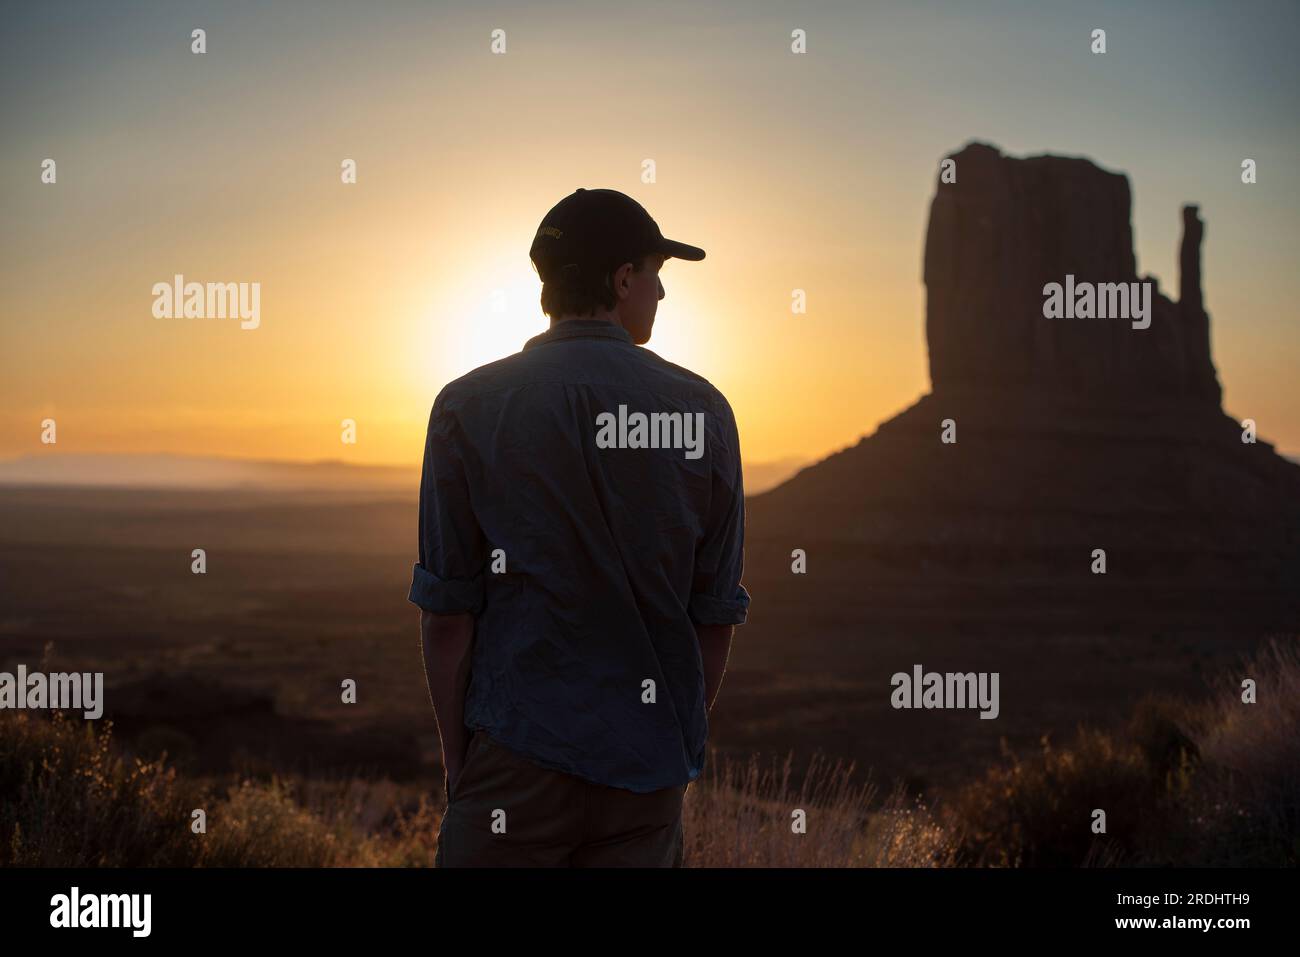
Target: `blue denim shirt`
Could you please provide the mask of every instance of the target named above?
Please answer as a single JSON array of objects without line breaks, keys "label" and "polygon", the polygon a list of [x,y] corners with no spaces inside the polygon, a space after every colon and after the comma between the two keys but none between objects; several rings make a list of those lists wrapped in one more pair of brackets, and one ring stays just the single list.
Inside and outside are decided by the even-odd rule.
[{"label": "blue denim shirt", "polygon": [[750,598],[742,584],[744,501],[737,427],[726,398],[703,378],[633,344],[625,329],[599,320],[569,320],[529,340],[521,352],[477,369],[445,386],[434,402],[428,428],[419,504],[419,561],[414,567],[409,600],[434,614],[473,613],[476,625],[464,722],[532,761],[597,783],[641,793],[695,780],[703,769],[708,726],[702,656],[693,625],[744,623]]}]

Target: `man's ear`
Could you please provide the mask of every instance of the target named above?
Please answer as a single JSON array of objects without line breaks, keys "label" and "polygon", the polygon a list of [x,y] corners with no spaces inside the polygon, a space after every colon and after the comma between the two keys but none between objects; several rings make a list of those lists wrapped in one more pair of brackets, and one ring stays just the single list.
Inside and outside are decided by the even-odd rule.
[{"label": "man's ear", "polygon": [[627,284],[627,278],[633,270],[633,264],[629,262],[621,265],[612,273],[609,276],[607,280],[610,284],[611,289],[618,298],[623,298],[619,290]]}]

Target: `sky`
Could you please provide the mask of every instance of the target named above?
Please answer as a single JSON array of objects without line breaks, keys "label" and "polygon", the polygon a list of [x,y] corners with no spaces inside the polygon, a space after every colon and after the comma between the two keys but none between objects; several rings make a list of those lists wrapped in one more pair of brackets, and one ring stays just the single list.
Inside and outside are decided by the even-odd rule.
[{"label": "sky", "polygon": [[[0,17],[0,458],[43,453],[41,420],[55,418],[59,452],[171,453],[404,465],[419,463],[430,406],[441,385],[475,366],[511,353],[546,326],[527,249],[545,211],[579,186],[619,188],[644,204],[668,236],[706,249],[704,262],[668,261],[651,349],[702,374],[725,393],[735,411],[746,462],[819,458],[853,443],[929,390],[920,261],[939,160],[974,138],[1014,155],[1079,154],[1130,177],[1138,268],[1176,298],[1181,204],[1198,202],[1206,225],[1202,267],[1214,352],[1229,414],[1256,419],[1261,438],[1300,453],[1300,270],[1296,270],[1300,4],[1252,2],[582,3],[278,3],[9,3]],[[179,273],[187,280],[260,283],[260,324],[153,316],[153,287]],[[1257,160],[1258,183],[1240,183],[1242,158]],[[807,31],[807,54],[790,53],[792,29]],[[807,313],[791,314],[791,290],[806,290]],[[1107,30],[1107,53],[1092,54],[1090,32]],[[192,29],[206,30],[207,53],[191,53]],[[44,159],[56,160],[57,183],[40,182]],[[343,160],[356,161],[356,184],[340,182]],[[505,30],[506,53],[491,53],[494,29]],[[342,420],[354,420],[356,443],[342,442]],[[644,160],[654,160],[655,182],[642,181]]]}]

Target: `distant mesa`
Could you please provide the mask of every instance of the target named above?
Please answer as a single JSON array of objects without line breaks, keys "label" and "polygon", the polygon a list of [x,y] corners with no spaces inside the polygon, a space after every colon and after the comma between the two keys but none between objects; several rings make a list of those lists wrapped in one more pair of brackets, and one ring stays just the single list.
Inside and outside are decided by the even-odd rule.
[{"label": "distant mesa", "polygon": [[49,451],[0,462],[0,485],[65,486],[87,486],[158,489],[283,490],[408,492],[418,486],[418,469],[389,466],[356,465],[339,461],[295,462],[265,461],[168,454],[81,454]]},{"label": "distant mesa", "polygon": [[[36,453],[0,462],[0,486],[75,487],[263,492],[379,493],[413,498],[418,492],[420,472],[418,463],[409,467],[358,465],[336,461],[282,462],[164,454],[116,454]],[[752,494],[772,488],[808,464],[805,459],[791,457],[771,461],[743,463],[745,490]]]},{"label": "distant mesa", "polygon": [[[1300,468],[1264,442],[1243,443],[1241,424],[1223,412],[1201,288],[1200,251],[1203,229],[1195,206],[1184,207],[1178,302],[1153,293],[1151,327],[1139,330],[1122,320],[1044,318],[1044,285],[1069,275],[1093,283],[1156,281],[1136,274],[1129,180],[1086,159],[1051,156],[1012,158],[981,142],[956,151],[956,183],[936,182],[924,254],[931,392],[858,442],[751,500],[746,560],[788,564],[791,547],[809,548],[809,575],[821,554],[822,588],[838,582],[864,607],[883,611],[903,600],[919,613],[962,617],[1014,612],[1016,603],[1050,605],[1074,617],[1122,613],[1167,617],[1171,606],[1197,622],[1210,613],[1300,627]],[[1107,551],[1107,574],[1093,577],[1088,558],[1096,547]],[[956,443],[941,443],[941,422],[953,420]]]},{"label": "distant mesa", "polygon": [[1131,227],[1131,195],[1127,176],[1105,171],[1086,159],[1046,156],[1007,158],[992,146],[974,142],[955,154],[957,182],[939,185],[931,205],[924,260],[931,381],[935,391],[966,388],[1033,389],[1125,400],[1152,395],[1219,403],[1221,392],[1210,354],[1209,318],[1201,304],[1200,249],[1203,232],[1195,205],[1184,207],[1179,302],[1154,295],[1151,328],[1138,332],[1123,321],[1043,321],[1044,285],[1072,275],[1077,283],[1138,283]]}]

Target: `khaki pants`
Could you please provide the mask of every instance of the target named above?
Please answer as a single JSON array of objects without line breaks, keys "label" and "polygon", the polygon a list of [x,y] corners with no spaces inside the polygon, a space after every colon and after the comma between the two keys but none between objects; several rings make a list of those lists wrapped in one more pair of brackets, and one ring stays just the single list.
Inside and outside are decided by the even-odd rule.
[{"label": "khaki pants", "polygon": [[682,804],[687,784],[644,794],[595,784],[569,774],[541,767],[495,742],[487,733],[477,729],[472,735],[463,769],[452,794],[440,828],[434,867],[683,867]]}]

